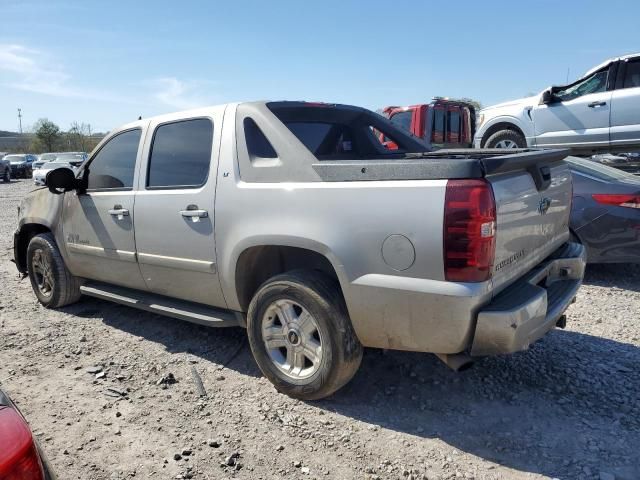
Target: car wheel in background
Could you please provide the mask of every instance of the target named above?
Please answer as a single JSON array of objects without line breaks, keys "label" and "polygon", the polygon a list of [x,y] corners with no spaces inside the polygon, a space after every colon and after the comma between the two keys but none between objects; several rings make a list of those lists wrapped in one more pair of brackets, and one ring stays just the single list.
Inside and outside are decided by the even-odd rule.
[{"label": "car wheel in background", "polygon": [[81,296],[79,279],[71,274],[66,267],[52,234],[47,232],[33,237],[29,243],[27,250],[27,262],[28,274],[34,291],[41,304],[48,308],[56,308],[77,302]]},{"label": "car wheel in background", "polygon": [[3,182],[5,183],[9,183],[11,179],[11,175],[10,168],[7,168],[4,173],[3,178]]},{"label": "car wheel in background", "polygon": [[361,362],[363,349],[352,327],[343,298],[336,281],[320,273],[299,270],[276,276],[266,282],[258,289],[249,306],[247,328],[251,350],[261,371],[275,386],[277,390],[292,397],[305,400],[316,400],[329,396],[347,383],[357,371]]},{"label": "car wheel in background", "polygon": [[508,149],[523,148],[527,147],[525,138],[520,134],[513,130],[500,130],[489,137],[489,138],[485,144],[485,148],[504,148]]}]

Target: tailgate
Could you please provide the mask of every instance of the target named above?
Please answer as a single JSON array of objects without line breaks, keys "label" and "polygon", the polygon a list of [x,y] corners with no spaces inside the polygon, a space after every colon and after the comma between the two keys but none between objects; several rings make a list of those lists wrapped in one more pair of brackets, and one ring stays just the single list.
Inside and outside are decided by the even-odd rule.
[{"label": "tailgate", "polygon": [[495,195],[497,217],[496,244],[493,278],[494,289],[500,290],[541,262],[569,238],[569,222],[571,205],[572,185],[569,167],[564,161],[543,162],[525,167],[501,172],[499,167],[495,173],[489,173],[486,178],[491,184]]}]

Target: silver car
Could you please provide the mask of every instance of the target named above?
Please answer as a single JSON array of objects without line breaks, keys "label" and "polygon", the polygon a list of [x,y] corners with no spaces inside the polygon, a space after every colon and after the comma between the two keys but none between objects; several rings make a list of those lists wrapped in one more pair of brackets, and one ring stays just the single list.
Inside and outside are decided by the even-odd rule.
[{"label": "silver car", "polygon": [[[57,308],[77,301],[84,294],[209,326],[244,326],[258,366],[280,391],[304,400],[326,397],[348,382],[358,369],[364,347],[433,352],[455,370],[468,365],[472,357],[521,351],[566,321],[563,314],[576,295],[584,274],[584,247],[568,242],[572,179],[562,150],[503,152],[479,150],[425,152],[425,145],[377,114],[358,107],[300,102],[253,102],[204,108],[139,120],[110,132],[75,175],[67,168],[52,170],[47,176],[47,188],[36,189],[22,200],[14,242],[14,258],[19,271],[29,276],[36,297],[46,307]],[[392,139],[396,148],[389,150],[380,137]]]},{"label": "silver car", "polygon": [[582,77],[567,85],[550,87],[533,96],[506,102],[485,108],[478,113],[474,146],[480,148],[569,147],[574,153],[587,154],[600,151],[618,151],[623,152],[640,148],[640,54],[633,54],[609,59],[585,73]]}]

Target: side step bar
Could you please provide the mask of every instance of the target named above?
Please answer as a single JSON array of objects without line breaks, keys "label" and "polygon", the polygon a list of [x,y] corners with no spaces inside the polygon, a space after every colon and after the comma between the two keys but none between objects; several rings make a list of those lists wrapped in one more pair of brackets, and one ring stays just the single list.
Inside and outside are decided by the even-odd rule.
[{"label": "side step bar", "polygon": [[242,313],[217,308],[201,304],[172,298],[152,293],[96,282],[88,282],[80,287],[81,293],[90,296],[158,314],[212,327],[224,327],[245,326],[244,317]]}]

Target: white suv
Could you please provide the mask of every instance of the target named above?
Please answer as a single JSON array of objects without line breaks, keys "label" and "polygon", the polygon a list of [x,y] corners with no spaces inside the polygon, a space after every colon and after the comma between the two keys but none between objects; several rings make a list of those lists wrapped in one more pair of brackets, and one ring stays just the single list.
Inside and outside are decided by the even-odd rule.
[{"label": "white suv", "polygon": [[640,53],[607,60],[590,70],[579,79],[568,85],[551,87],[534,96],[507,102],[485,108],[479,112],[474,143],[475,148],[569,147],[577,153],[591,153],[597,151],[627,151],[640,148]]}]

